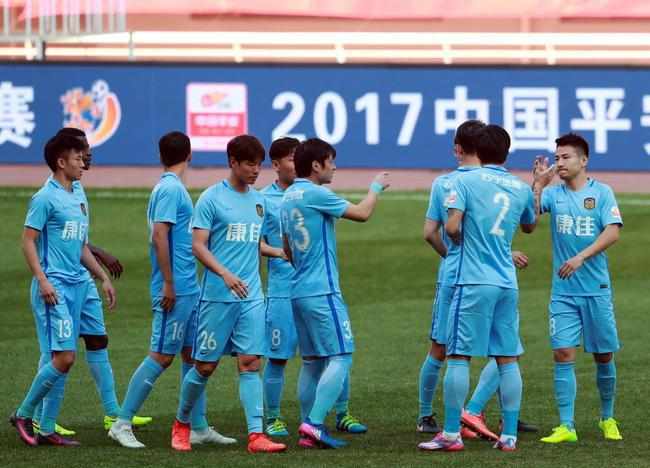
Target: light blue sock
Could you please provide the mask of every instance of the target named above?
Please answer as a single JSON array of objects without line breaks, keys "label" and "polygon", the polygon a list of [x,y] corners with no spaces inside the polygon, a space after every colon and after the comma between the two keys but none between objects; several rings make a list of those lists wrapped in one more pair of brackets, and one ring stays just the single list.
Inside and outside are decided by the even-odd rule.
[{"label": "light blue sock", "polygon": [[64,396],[65,386],[68,374],[63,374],[56,382],[43,399],[42,408],[42,412],[40,422],[40,430],[43,435],[48,435],[54,433],[56,423]]},{"label": "light blue sock", "polygon": [[469,361],[458,359],[451,359],[447,361],[447,368],[444,379],[444,390],[443,397],[445,409],[444,427],[444,431],[448,433],[456,434],[460,432],[460,422],[461,414],[469,389]]},{"label": "light blue sock", "polygon": [[436,389],[440,371],[443,364],[443,362],[434,358],[428,353],[421,367],[419,377],[419,414],[418,418],[429,416],[433,414],[432,400]]},{"label": "light blue sock", "polygon": [[559,412],[560,419],[560,423],[570,428],[574,428],[574,408],[577,389],[577,385],[575,373],[575,362],[566,362],[564,363],[556,362],[554,368],[554,380],[555,394]]},{"label": "light blue sock", "polygon": [[350,387],[350,373],[348,372],[343,383],[342,390],[335,404],[335,411],[338,416],[343,416],[348,414],[349,409]]},{"label": "light blue sock", "polygon": [[270,360],[266,364],[264,370],[264,395],[267,414],[267,419],[275,419],[280,417],[280,409],[284,383],[284,379],[285,365],[276,364]]},{"label": "light blue sock", "polygon": [[616,391],[616,381],[617,383],[616,367],[613,359],[606,363],[597,363],[597,386],[599,390],[601,401],[601,419],[605,420],[613,417],[614,411],[614,406]]},{"label": "light blue sock", "polygon": [[253,372],[240,372],[239,377],[239,392],[240,400],[244,409],[249,434],[263,432],[263,385],[258,371]]},{"label": "light blue sock", "polygon": [[309,414],[309,419],[313,424],[322,425],[328,413],[341,393],[344,381],[350,370],[352,363],[352,354],[346,354],[330,357],[328,363],[318,382],[313,406]]},{"label": "light blue sock", "polygon": [[297,392],[300,405],[301,416],[301,420],[305,421],[309,415],[313,406],[318,382],[328,361],[322,358],[311,360],[303,360],[297,383]]},{"label": "light blue sock", "polygon": [[66,374],[59,371],[53,366],[51,361],[39,369],[26,396],[17,411],[17,416],[25,418],[32,418],[36,406],[54,386],[59,379]]},{"label": "light blue sock", "polygon": [[[33,416],[33,420],[40,422],[42,415],[43,404],[42,400],[36,405]],[[44,366],[51,361],[51,357],[50,353],[41,353],[38,366],[39,370]]]},{"label": "light blue sock", "polygon": [[[207,418],[207,410],[206,391],[204,390],[196,402],[190,416],[190,421],[192,430],[200,432],[208,428],[209,424]],[[193,367],[194,365],[183,361],[181,368],[181,386],[186,375]]]},{"label": "light blue sock", "polygon": [[486,404],[492,397],[499,387],[500,378],[499,377],[499,369],[495,359],[494,358],[490,358],[484,367],[479,377],[479,381],[471,398],[466,407],[467,411],[471,414],[478,416],[482,413]]},{"label": "light blue sock", "polygon": [[201,375],[194,366],[186,372],[186,374],[181,385],[179,406],[178,409],[176,419],[182,423],[190,423],[192,411],[199,401],[202,394],[205,395],[205,388],[207,384],[208,378]]},{"label": "light blue sock", "polygon": [[516,438],[518,433],[518,422],[523,390],[522,381],[518,362],[515,361],[498,366],[501,383],[500,384],[502,403],[502,412],[503,426],[502,435]]},{"label": "light blue sock", "polygon": [[163,373],[164,369],[159,363],[149,356],[147,356],[136,370],[131,378],[119,415],[120,419],[130,422],[148,396],[159,376]]},{"label": "light blue sock", "polygon": [[115,386],[113,372],[108,355],[108,350],[106,348],[99,350],[86,350],[86,360],[93,378],[104,409],[104,414],[110,416],[117,416],[120,410],[115,390]]}]

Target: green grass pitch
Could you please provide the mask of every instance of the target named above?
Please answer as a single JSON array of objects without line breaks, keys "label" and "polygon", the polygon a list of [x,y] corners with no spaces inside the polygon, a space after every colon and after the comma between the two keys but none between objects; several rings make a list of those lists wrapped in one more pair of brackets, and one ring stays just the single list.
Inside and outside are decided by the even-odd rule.
[{"label": "green grass pitch", "polygon": [[[517,453],[505,454],[492,449],[486,441],[469,441],[461,454],[419,453],[415,444],[427,438],[415,433],[418,370],[430,344],[428,339],[437,260],[433,251],[424,244],[421,234],[427,196],[423,193],[386,193],[373,219],[365,225],[344,221],[338,224],[338,245],[342,287],[351,312],[357,347],[353,366],[351,410],[371,428],[365,436],[346,436],[352,446],[340,451],[305,451],[295,446],[298,411],[295,393],[298,360],[289,363],[283,410],[292,430],[287,454],[250,456],[245,450],[245,420],[238,400],[236,370],[232,359],[226,358],[208,385],[209,421],[224,433],[240,439],[235,447],[199,447],[189,454],[174,453],[169,446],[170,430],[177,404],[180,365],[176,363],[160,379],[140,414],[154,416],[154,423],[137,434],[148,448],[138,451],[123,449],[110,441],[102,427],[102,409],[81,350],[69,379],[60,422],[76,430],[83,445],[80,449],[27,448],[7,422],[0,433],[0,466],[14,467],[189,466],[420,466],[425,465],[468,466],[648,466],[647,398],[643,397],[650,382],[647,366],[648,315],[650,308],[648,289],[648,231],[650,227],[650,197],[628,195],[618,197],[626,224],[620,241],[610,251],[617,317],[623,348],[616,358],[619,378],[616,412],[625,441],[606,444],[597,428],[599,401],[595,384],[595,370],[591,357],[580,353],[578,367],[577,426],[580,442],[571,446],[547,446],[538,442],[539,435],[522,435]],[[146,214],[147,191],[88,190],[92,210],[91,241],[120,257],[126,271],[117,284],[118,310],[105,313],[111,343],[109,347],[120,400],[136,366],[146,354],[150,332],[149,279]],[[2,249],[0,264],[0,377],[0,416],[7,417],[24,396],[37,367],[38,353],[27,291],[30,278],[19,245],[30,189],[3,189],[0,193],[0,245]],[[547,334],[547,305],[550,289],[550,238],[547,218],[533,235],[517,234],[515,246],[530,256],[530,268],[520,273],[522,337],[527,350],[521,362],[524,379],[523,419],[539,424],[545,434],[557,423],[552,380],[552,363]],[[494,427],[498,420],[498,407],[494,401],[489,404],[488,419]],[[472,366],[472,387],[484,361],[476,360]],[[439,387],[433,407],[442,414]]]}]

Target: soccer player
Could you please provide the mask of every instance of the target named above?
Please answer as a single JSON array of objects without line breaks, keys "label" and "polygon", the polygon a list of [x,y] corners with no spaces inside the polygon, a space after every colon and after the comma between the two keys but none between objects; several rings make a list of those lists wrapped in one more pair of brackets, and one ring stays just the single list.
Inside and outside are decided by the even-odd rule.
[{"label": "soccer player", "polygon": [[53,173],[44,186],[32,197],[26,219],[23,235],[23,250],[28,265],[34,276],[31,287],[31,302],[34,315],[41,354],[50,354],[51,360],[40,367],[24,400],[10,419],[21,439],[30,446],[41,445],[74,446],[80,443],[56,434],[54,425],[61,400],[57,397],[45,400],[43,412],[51,417],[41,422],[39,434],[34,434],[32,419],[36,405],[40,403],[52,388],[60,388],[75,360],[76,344],[79,334],[81,308],[88,294],[88,284],[83,275],[82,265],[102,281],[102,288],[108,300],[108,308],[114,308],[116,300],[115,291],[109,277],[97,262],[87,245],[88,231],[88,208],[80,199],[73,183],[81,178],[84,165],[83,159],[84,145],[78,138],[67,135],[57,135],[49,140],[45,147],[45,160]]},{"label": "soccer player", "polygon": [[[87,269],[83,268],[82,275],[88,286],[88,295],[83,303],[80,319],[80,335],[83,339],[86,349],[86,359],[92,375],[104,409],[104,429],[109,429],[111,424],[116,420],[119,409],[116,393],[112,367],[108,357],[108,339],[104,319],[102,303],[94,281]],[[99,247],[93,245],[88,242],[88,247],[99,263],[105,267],[114,278],[118,279],[123,271],[123,267],[117,258]],[[68,127],[60,129],[57,135],[66,135],[77,138],[82,142],[84,147],[83,154],[84,170],[89,170],[92,162],[92,157],[89,145],[84,132],[75,128]],[[56,387],[51,390],[45,398],[53,401],[47,407],[58,415],[58,408],[63,397],[65,379],[61,379]],[[34,413],[33,427],[36,432],[40,429],[40,422],[43,418],[47,419],[51,416],[42,413],[43,405],[39,404]],[[81,182],[77,180],[73,182],[74,193],[78,194],[87,211],[89,205]],[[73,436],[76,432],[55,424],[55,432],[63,436]],[[142,426],[151,422],[152,418],[146,417],[134,416],[133,425]],[[49,362],[50,358],[49,354],[42,354],[39,363],[39,368]],[[58,405],[54,403],[58,398]]]},{"label": "soccer player", "polygon": [[[192,200],[182,181],[185,172],[191,160],[191,147],[189,138],[183,133],[174,131],[164,135],[159,141],[160,158],[165,171],[151,193],[147,211],[152,270],[150,291],[153,315],[152,332],[149,355],[144,359],[131,378],[118,419],[109,430],[108,436],[126,448],[143,448],[144,444],[138,441],[132,431],[132,419],[149,394],[158,378],[172,363],[179,351],[183,360],[181,378],[194,366],[191,354],[196,328],[196,309],[199,291],[195,261],[192,252],[191,222],[193,211]],[[206,416],[206,399],[204,391],[200,396],[191,416],[191,438],[194,444],[209,443],[227,444],[234,443],[234,439],[224,437],[209,426]]]},{"label": "soccer player", "polygon": [[575,428],[574,411],[576,392],[575,360],[577,347],[583,338],[585,351],[592,354],[596,363],[596,379],[601,401],[601,413],[599,427],[607,440],[622,440],[614,414],[614,404],[616,389],[616,368],[613,355],[620,348],[612,300],[612,290],[605,250],[618,240],[623,222],[615,197],[610,187],[587,176],[589,148],[585,138],[569,132],[556,140],[555,166],[559,177],[564,183],[540,190],[553,178],[553,173],[548,174],[547,161],[536,160],[536,195],[542,213],[550,213],[553,250],[553,271],[549,318],[550,339],[555,361],[554,375],[555,393],[561,424],[548,436],[540,439],[547,443],[577,442],[578,438]]},{"label": "soccer player", "polygon": [[239,392],[248,427],[248,449],[249,453],[264,452],[277,452],[286,450],[286,445],[273,442],[263,432],[263,386],[259,374],[260,358],[265,352],[265,309],[259,272],[260,240],[266,212],[264,197],[251,186],[257,180],[265,154],[264,146],[252,135],[241,135],[230,140],[227,146],[228,163],[231,169],[229,177],[205,190],[197,201],[193,223],[192,246],[194,254],[205,267],[202,283],[198,317],[198,327],[193,349],[195,364],[184,377],[177,416],[172,429],[172,448],[182,451],[191,451],[190,415],[204,391],[207,382],[224,354],[235,353],[237,357],[239,372]]},{"label": "soccer player", "polygon": [[494,447],[504,451],[514,451],[516,447],[518,417],[522,391],[522,383],[517,358],[520,352],[517,279],[511,251],[512,238],[519,226],[526,232],[532,232],[536,224],[533,194],[529,186],[508,172],[504,167],[510,144],[510,138],[505,130],[495,125],[487,125],[477,140],[477,151],[483,167],[457,177],[447,201],[449,214],[444,229],[453,242],[453,249],[459,249],[456,285],[452,301],[447,342],[448,363],[444,381],[445,429],[429,442],[420,443],[419,448],[426,450],[455,451],[463,450],[464,446],[460,435],[461,413],[469,388],[469,364],[472,356],[494,356],[499,367],[502,402],[503,432]]},{"label": "soccer player", "polygon": [[426,214],[424,229],[424,238],[441,257],[439,266],[436,291],[433,306],[431,333],[431,347],[421,367],[419,378],[419,413],[416,431],[424,433],[439,433],[440,429],[434,417],[432,403],[440,371],[446,356],[447,326],[451,302],[453,297],[459,256],[459,252],[451,250],[451,241],[444,232],[444,224],[447,220],[447,211],[445,203],[449,195],[453,182],[459,175],[480,168],[480,163],[476,148],[476,140],[486,126],[483,122],[476,120],[468,120],[457,128],[454,140],[454,153],[459,165],[455,171],[440,176],[432,184],[429,204]]},{"label": "soccer player", "polygon": [[320,139],[312,138],[301,143],[295,150],[294,161],[297,177],[294,182],[285,192],[281,207],[281,217],[284,248],[295,269],[292,280],[291,297],[301,354],[303,359],[298,385],[299,398],[304,418],[298,431],[303,440],[299,445],[338,448],[347,444],[330,436],[324,424],[325,417],[340,395],[351,367],[354,342],[348,311],[342,297],[339,284],[334,224],[338,217],[361,222],[368,221],[374,210],[380,193],[388,186],[386,173],[379,174],[372,183],[366,197],[358,204],[352,204],[321,185],[331,183],[335,170],[335,148]]}]

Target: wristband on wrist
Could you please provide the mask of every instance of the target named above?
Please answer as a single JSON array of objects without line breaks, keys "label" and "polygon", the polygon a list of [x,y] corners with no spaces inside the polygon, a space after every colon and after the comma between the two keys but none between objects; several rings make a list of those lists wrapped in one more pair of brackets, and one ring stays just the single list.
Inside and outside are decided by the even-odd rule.
[{"label": "wristband on wrist", "polygon": [[384,191],[384,187],[379,183],[375,181],[373,181],[370,186],[370,190],[377,194],[378,194]]}]

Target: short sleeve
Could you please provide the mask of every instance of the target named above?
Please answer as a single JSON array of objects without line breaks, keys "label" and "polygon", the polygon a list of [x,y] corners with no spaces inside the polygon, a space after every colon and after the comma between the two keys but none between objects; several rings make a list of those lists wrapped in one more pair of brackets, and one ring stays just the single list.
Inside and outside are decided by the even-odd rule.
[{"label": "short sleeve", "polygon": [[540,205],[540,209],[542,213],[548,213],[551,211],[552,203],[552,195],[551,190],[553,189],[549,187],[542,190]]},{"label": "short sleeve", "polygon": [[214,223],[215,213],[214,205],[207,195],[207,192],[204,192],[199,199],[195,207],[192,223],[192,228],[211,230]]},{"label": "short sleeve", "polygon": [[526,195],[526,199],[524,209],[521,216],[520,221],[521,224],[534,224],[536,219],[535,206],[534,197],[531,187],[526,187],[527,192]]},{"label": "short sleeve", "polygon": [[618,224],[623,225],[622,217],[614,194],[610,187],[604,187],[602,191],[602,201],[600,209],[600,213],[602,225],[604,226],[612,224]]},{"label": "short sleeve", "polygon": [[177,216],[180,198],[180,191],[177,187],[170,185],[162,185],[157,192],[156,197],[156,202],[153,209],[152,218],[153,223],[167,223],[176,224],[177,220]]},{"label": "short sleeve", "polygon": [[310,193],[310,201],[307,206],[334,217],[339,218],[344,214],[348,207],[349,203],[348,201],[340,197],[327,188],[322,187]]},{"label": "short sleeve", "polygon": [[441,196],[440,192],[441,184],[439,179],[436,179],[432,185],[429,200],[429,204],[425,215],[427,219],[434,221],[443,221],[441,210]]},{"label": "short sleeve", "polygon": [[463,176],[456,178],[455,182],[453,183],[450,191],[444,203],[447,209],[456,209],[465,212],[466,210],[466,205],[468,198],[468,190],[466,185],[463,180]]},{"label": "short sleeve", "polygon": [[51,203],[44,193],[37,193],[31,199],[25,221],[24,226],[40,231],[42,231],[46,224],[51,211]]}]

